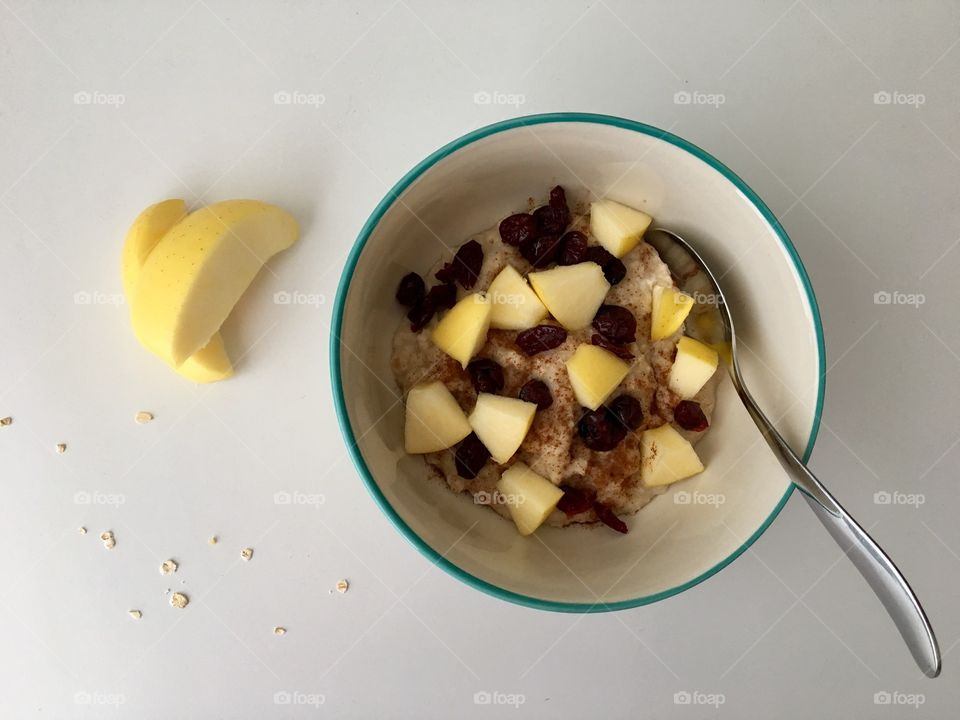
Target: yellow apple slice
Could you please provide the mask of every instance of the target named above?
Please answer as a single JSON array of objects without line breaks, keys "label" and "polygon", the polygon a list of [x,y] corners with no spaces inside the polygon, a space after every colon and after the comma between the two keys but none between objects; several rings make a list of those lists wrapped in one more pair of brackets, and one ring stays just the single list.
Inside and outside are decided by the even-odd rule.
[{"label": "yellow apple slice", "polygon": [[465,415],[454,397],[441,381],[414,386],[407,395],[406,404],[404,437],[405,451],[411,454],[418,454],[435,452],[451,447],[472,432]]},{"label": "yellow apple slice", "polygon": [[296,221],[284,211],[274,206],[256,200],[233,200],[213,204],[190,214],[165,234],[143,265],[134,295],[132,314],[134,330],[140,340],[148,349],[177,367],[193,354],[208,344],[262,266],[271,256],[293,244],[300,233]]},{"label": "yellow apple slice", "polygon": [[668,424],[656,428],[644,431],[641,437],[641,479],[644,485],[650,487],[670,484],[690,477],[703,471],[704,467],[690,442],[683,437],[673,426]]},{"label": "yellow apple slice", "polygon": [[533,533],[550,515],[563,495],[562,491],[547,479],[532,470],[522,462],[517,462],[505,471],[497,485],[498,492],[502,495],[514,522],[521,535],[527,536]]},{"label": "yellow apple slice", "polygon": [[591,233],[603,247],[618,258],[623,257],[639,243],[652,221],[651,216],[612,200],[602,200],[591,204],[590,225]]},{"label": "yellow apple slice", "polygon": [[533,421],[538,405],[517,399],[486,393],[480,393],[473,411],[468,419],[471,427],[496,462],[501,464],[507,462],[521,445]]},{"label": "yellow apple slice", "polygon": [[484,344],[490,324],[492,304],[487,296],[476,293],[465,297],[446,313],[432,332],[431,339],[441,350],[460,362],[464,368]]},{"label": "yellow apple slice", "polygon": [[678,341],[676,358],[669,374],[668,385],[671,390],[682,398],[687,399],[694,397],[712,376],[718,367],[719,357],[718,353],[715,349],[689,337],[683,337]]},{"label": "yellow apple slice", "polygon": [[579,405],[595,410],[603,404],[629,372],[630,365],[608,351],[593,345],[583,344],[578,346],[572,357],[566,363],[569,379]]},{"label": "yellow apple slice", "polygon": [[524,330],[535,326],[547,316],[547,309],[517,270],[508,264],[494,279],[489,286],[487,294],[493,304],[489,326],[499,329]]},{"label": "yellow apple slice", "polygon": [[[122,282],[127,301],[132,304],[135,291],[142,267],[153,250],[167,232],[186,216],[186,203],[180,199],[170,199],[146,208],[135,220],[128,231],[122,252]],[[232,364],[226,352],[222,337],[216,332],[206,345],[188,358],[175,370],[188,379],[197,383],[217,382],[234,374]]]},{"label": "yellow apple slice", "polygon": [[530,273],[528,277],[531,285],[543,303],[556,320],[568,330],[575,331],[590,325],[598,309],[603,302],[610,287],[600,266],[592,262],[586,262],[573,265],[556,267],[549,270]]},{"label": "yellow apple slice", "polygon": [[679,330],[694,305],[694,298],[672,287],[654,286],[653,291],[653,297],[651,317],[651,340],[656,341],[669,337]]}]

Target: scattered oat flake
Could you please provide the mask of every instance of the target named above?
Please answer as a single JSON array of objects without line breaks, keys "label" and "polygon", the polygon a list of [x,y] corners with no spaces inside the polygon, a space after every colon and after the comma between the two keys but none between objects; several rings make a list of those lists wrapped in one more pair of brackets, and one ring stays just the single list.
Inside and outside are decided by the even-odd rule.
[{"label": "scattered oat flake", "polygon": [[116,545],[116,541],[113,532],[108,530],[101,533],[100,538],[103,542],[105,548],[109,549],[113,549]]},{"label": "scattered oat flake", "polygon": [[244,548],[241,552],[241,557],[245,560],[249,561],[253,555],[253,548]]},{"label": "scattered oat flake", "polygon": [[273,629],[274,634],[280,636],[284,635],[287,631],[285,627],[278,626]]},{"label": "scattered oat flake", "polygon": [[109,550],[111,550],[116,546],[116,542],[114,538],[113,539],[112,537],[107,540],[104,541],[104,547]]},{"label": "scattered oat flake", "polygon": [[215,545],[218,543],[219,539],[216,535],[209,537],[208,543],[211,545]]},{"label": "scattered oat flake", "polygon": [[138,411],[134,417],[135,422],[138,424],[144,424],[148,423],[154,419],[154,415],[147,411]]},{"label": "scattered oat flake", "polygon": [[178,568],[178,564],[172,559],[168,559],[162,563],[159,569],[161,574],[166,575],[176,572]]},{"label": "scattered oat flake", "polygon": [[83,535],[87,534],[87,529],[84,527],[82,526],[78,528],[78,530],[79,534]]},{"label": "scattered oat flake", "polygon": [[67,449],[67,445],[64,443],[58,443],[55,447],[57,453],[59,454],[63,454],[65,453]]},{"label": "scattered oat flake", "polygon": [[189,602],[188,598],[184,593],[176,592],[171,595],[170,602],[171,606],[181,609],[187,606]]},{"label": "scattered oat flake", "polygon": [[12,424],[13,420],[13,418],[9,416],[2,418],[0,418],[0,426],[8,426]]},{"label": "scattered oat flake", "polygon": [[137,620],[141,619],[143,613],[139,610],[131,610],[127,612],[132,618]]},{"label": "scattered oat flake", "polygon": [[336,590],[341,593],[346,593],[349,588],[349,583],[347,579],[342,579],[337,582],[336,586]]}]

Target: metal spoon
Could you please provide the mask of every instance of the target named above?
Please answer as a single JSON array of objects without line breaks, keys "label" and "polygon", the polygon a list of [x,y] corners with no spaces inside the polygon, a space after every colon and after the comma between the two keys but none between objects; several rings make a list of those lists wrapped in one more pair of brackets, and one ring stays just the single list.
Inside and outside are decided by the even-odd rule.
[{"label": "metal spoon", "polygon": [[736,391],[767,442],[776,453],[781,464],[819,518],[836,541],[846,552],[886,608],[919,666],[928,677],[937,677],[941,669],[941,654],[933,630],[919,601],[908,583],[890,558],[808,469],[788,445],[761,410],[745,386],[737,359],[737,345],[732,318],[716,278],[699,254],[683,239],[671,231],[656,227],[646,233],[645,240],[658,250],[682,290],[694,296],[713,298],[707,302],[698,302],[687,321],[687,334],[704,341],[728,349],[727,364]]}]

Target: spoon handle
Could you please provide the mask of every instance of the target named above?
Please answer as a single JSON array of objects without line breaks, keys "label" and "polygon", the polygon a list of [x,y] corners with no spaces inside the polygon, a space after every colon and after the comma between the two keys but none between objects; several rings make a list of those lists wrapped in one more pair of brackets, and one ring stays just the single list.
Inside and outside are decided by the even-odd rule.
[{"label": "spoon handle", "polygon": [[907,581],[886,553],[840,504],[797,456],[759,408],[736,375],[734,381],[738,394],[766,440],[777,455],[779,460],[820,520],[847,555],[881,601],[897,627],[918,665],[929,678],[938,677],[941,667],[941,655],[935,635],[923,608]]}]

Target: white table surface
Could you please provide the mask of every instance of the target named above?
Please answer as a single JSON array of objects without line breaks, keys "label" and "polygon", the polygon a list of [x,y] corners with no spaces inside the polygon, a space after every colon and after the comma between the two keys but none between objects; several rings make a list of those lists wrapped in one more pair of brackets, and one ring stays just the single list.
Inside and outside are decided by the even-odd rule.
[{"label": "white table surface", "polygon": [[[956,300],[960,231],[960,7],[956,3],[690,2],[639,5],[621,0],[535,4],[434,2],[284,3],[172,0],[162,3],[1,1],[0,18],[0,414],[15,417],[0,433],[2,584],[0,588],[0,716],[7,718],[519,717],[944,718],[958,715],[960,523],[956,522],[960,338]],[[893,556],[924,600],[945,652],[943,677],[932,682],[919,673],[877,600],[796,495],[757,545],[722,573],[672,600],[630,611],[584,617],[533,611],[486,597],[434,568],[400,537],[368,496],[345,453],[332,411],[327,359],[330,307],[342,263],[364,220],[392,183],[430,151],[467,131],[509,116],[556,110],[606,112],[668,128],[709,150],[746,179],[781,218],[808,268],[822,309],[830,365],[823,425],[811,465]],[[125,228],[143,206],[172,195],[196,203],[246,195],[283,204],[303,222],[304,238],[259,276],[224,329],[229,347],[244,357],[231,381],[201,388],[183,381],[140,348],[120,304],[119,251]],[[277,306],[271,296],[282,291],[318,294],[319,304]],[[923,304],[875,304],[875,292],[923,293]],[[324,504],[276,505],[277,491],[322,495]],[[184,611],[169,607],[167,589],[187,592],[192,602]],[[876,502],[877,492],[900,493],[914,504]],[[113,529],[118,546],[107,552],[97,535]],[[172,577],[157,572],[168,556],[181,564]],[[132,422],[139,409],[156,414],[151,425]],[[341,577],[351,581],[346,595],[333,590]]]}]

